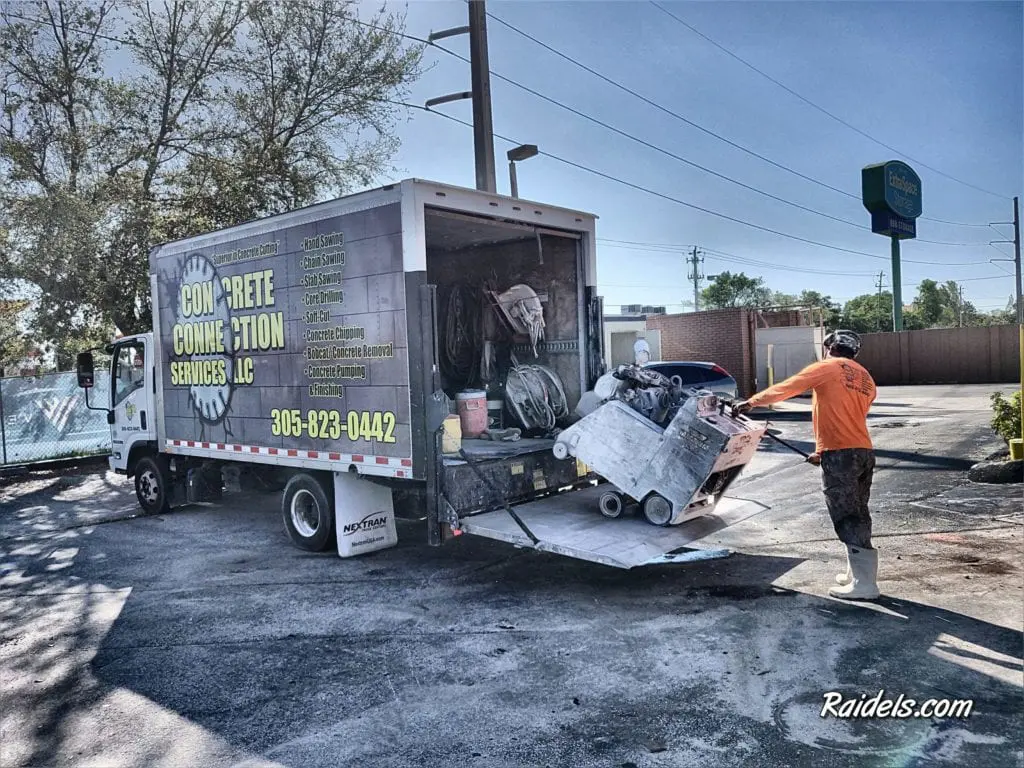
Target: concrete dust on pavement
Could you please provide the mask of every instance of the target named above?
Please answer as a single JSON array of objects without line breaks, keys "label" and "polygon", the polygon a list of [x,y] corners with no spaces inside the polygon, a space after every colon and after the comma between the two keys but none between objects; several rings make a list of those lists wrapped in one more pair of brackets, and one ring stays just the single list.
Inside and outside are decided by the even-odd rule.
[{"label": "concrete dust on pavement", "polygon": [[[193,505],[159,516],[117,520],[133,497],[126,479],[95,473],[59,483],[17,481],[0,489],[0,766],[559,766],[1020,765],[1024,758],[1020,524],[1004,517],[1007,502],[965,484],[958,464],[992,448],[983,388],[882,390],[878,399],[918,426],[874,429],[883,459],[874,488],[882,600],[864,605],[825,597],[842,558],[817,487],[817,469],[766,445],[734,492],[772,508],[712,537],[736,553],[727,559],[622,571],[464,536],[439,549],[427,548],[422,522],[401,520],[399,546],[352,560],[300,552],[287,544],[275,496],[250,494],[215,505]],[[854,700],[880,693],[889,698],[972,700],[970,717],[844,718],[820,717],[826,692]],[[778,420],[788,439],[807,438],[807,422]]]}]

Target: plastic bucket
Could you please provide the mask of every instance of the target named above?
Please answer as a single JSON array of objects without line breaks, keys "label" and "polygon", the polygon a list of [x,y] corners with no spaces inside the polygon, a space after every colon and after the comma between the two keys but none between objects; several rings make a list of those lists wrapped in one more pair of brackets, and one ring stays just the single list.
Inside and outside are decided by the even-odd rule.
[{"label": "plastic bucket", "polygon": [[451,415],[444,419],[443,425],[442,442],[442,452],[447,455],[453,455],[458,454],[461,447],[462,430],[461,429],[461,421],[459,416]]},{"label": "plastic bucket", "polygon": [[488,428],[488,419],[486,397],[485,391],[470,390],[457,393],[456,400],[456,405],[461,424],[462,436],[466,438],[477,438]]}]

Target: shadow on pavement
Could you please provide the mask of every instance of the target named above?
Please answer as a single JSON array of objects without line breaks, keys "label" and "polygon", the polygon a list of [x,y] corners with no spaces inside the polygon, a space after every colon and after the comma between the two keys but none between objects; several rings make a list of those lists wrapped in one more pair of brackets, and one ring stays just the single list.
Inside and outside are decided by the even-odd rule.
[{"label": "shadow on pavement", "polygon": [[[772,586],[802,559],[735,555],[727,559],[623,571],[464,537],[437,550],[425,547],[422,524],[402,523],[399,547],[352,560],[297,552],[286,545],[272,502],[174,512],[170,515],[63,532],[31,542],[0,541],[0,657],[7,685],[0,694],[8,720],[0,760],[5,766],[72,764],[230,764],[308,766],[709,764],[713,765],[1015,765],[1021,746],[1021,632],[930,606],[887,598],[874,605],[852,604]],[[970,719],[842,720],[819,717],[825,691],[837,691],[855,699],[882,690],[894,698],[972,698],[975,707]]]}]

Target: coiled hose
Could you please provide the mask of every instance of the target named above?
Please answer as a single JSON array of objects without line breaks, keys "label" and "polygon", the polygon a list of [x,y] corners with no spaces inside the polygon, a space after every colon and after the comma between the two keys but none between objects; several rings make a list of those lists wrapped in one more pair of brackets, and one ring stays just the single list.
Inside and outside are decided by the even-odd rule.
[{"label": "coiled hose", "polygon": [[471,385],[476,377],[476,366],[480,357],[481,336],[480,321],[480,307],[472,292],[464,286],[454,285],[448,296],[445,320],[445,339],[441,357],[441,369],[450,386],[455,389],[462,389]]},{"label": "coiled hose", "polygon": [[569,416],[567,400],[561,381],[554,371],[544,366],[534,365],[516,365],[510,370],[506,383],[506,396],[511,408],[525,429],[550,431],[555,428],[558,419]]}]

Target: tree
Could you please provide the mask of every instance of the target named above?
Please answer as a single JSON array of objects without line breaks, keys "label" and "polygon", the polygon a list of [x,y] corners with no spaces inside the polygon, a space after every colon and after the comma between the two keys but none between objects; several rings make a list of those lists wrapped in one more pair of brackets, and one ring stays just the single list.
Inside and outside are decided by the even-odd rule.
[{"label": "tree", "polygon": [[842,306],[837,302],[833,301],[831,297],[827,295],[823,295],[816,291],[803,290],[798,298],[797,303],[809,307],[817,307],[822,309],[823,321],[826,326],[830,328],[838,327],[840,323],[842,312]]},{"label": "tree", "polygon": [[841,316],[841,323],[843,327],[859,333],[867,333],[893,330],[892,311],[892,294],[886,290],[880,293],[864,294],[851,299],[844,305]]},{"label": "tree", "polygon": [[23,330],[19,321],[19,316],[29,305],[28,300],[8,300],[0,299],[0,372],[25,358],[32,348],[31,339]]},{"label": "tree", "polygon": [[763,283],[763,279],[748,277],[742,272],[735,274],[725,271],[715,276],[710,285],[702,291],[702,304],[708,308],[753,307],[770,306],[772,302],[772,293]]},{"label": "tree", "polygon": [[[6,235],[0,254],[0,277],[23,279],[40,290],[36,322],[39,335],[65,345],[113,325],[128,334],[150,327],[148,252],[152,245],[308,204],[370,182],[384,171],[397,146],[394,104],[420,72],[421,49],[401,43],[404,18],[382,11],[361,23],[355,3],[344,0],[221,0],[217,2],[128,0],[116,14],[111,1],[44,0],[34,4],[4,4],[2,12],[0,76],[4,85],[0,123],[0,231]],[[105,73],[110,54],[119,49],[132,55],[133,69],[115,77]]]}]

